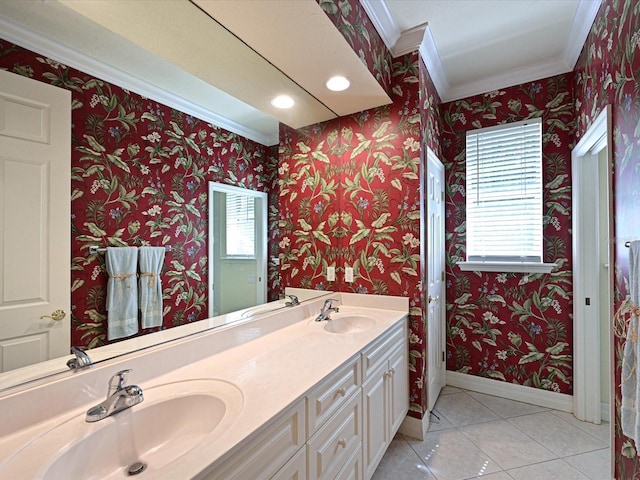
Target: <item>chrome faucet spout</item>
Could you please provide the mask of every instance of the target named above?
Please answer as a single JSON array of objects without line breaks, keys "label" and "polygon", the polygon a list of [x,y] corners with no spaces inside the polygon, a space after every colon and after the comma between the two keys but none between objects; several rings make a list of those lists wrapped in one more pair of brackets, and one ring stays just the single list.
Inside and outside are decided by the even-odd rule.
[{"label": "chrome faucet spout", "polygon": [[290,307],[295,306],[300,304],[299,300],[297,296],[289,294],[290,295],[285,295],[286,298],[287,296],[290,300],[285,303],[285,306]]},{"label": "chrome faucet spout", "polygon": [[333,312],[339,312],[339,308],[333,306],[333,302],[340,301],[337,299],[327,299],[324,303],[320,313],[316,318],[315,321],[318,322],[331,320],[330,315]]},{"label": "chrome faucet spout", "polygon": [[89,355],[82,348],[71,346],[71,353],[75,355],[75,357],[67,361],[67,366],[72,370],[80,369],[86,367],[91,367],[93,364],[93,362]]},{"label": "chrome faucet spout", "polygon": [[142,389],[136,385],[126,385],[126,377],[131,370],[122,370],[110,378],[107,399],[88,410],[86,416],[86,422],[96,422],[140,403],[144,400]]}]

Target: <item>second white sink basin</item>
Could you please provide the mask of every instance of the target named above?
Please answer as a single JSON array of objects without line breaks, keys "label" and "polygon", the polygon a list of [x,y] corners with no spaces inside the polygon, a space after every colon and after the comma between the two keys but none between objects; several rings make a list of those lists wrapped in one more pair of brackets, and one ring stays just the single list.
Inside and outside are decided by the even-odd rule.
[{"label": "second white sink basin", "polygon": [[339,314],[331,314],[331,320],[327,320],[323,327],[327,332],[339,334],[350,333],[355,333],[367,330],[376,325],[376,320],[367,315],[349,314],[341,315]]},{"label": "second white sink basin", "polygon": [[243,395],[237,387],[225,381],[204,379],[170,383],[142,390],[145,398],[143,402],[117,414],[94,423],[86,423],[84,413],[53,428],[25,447],[0,470],[0,478],[77,479],[108,479],[131,478],[127,471],[138,463],[144,464],[145,468],[137,477],[142,479],[151,477],[153,472],[159,472],[206,441],[213,441],[227,430],[239,416],[243,403]]}]

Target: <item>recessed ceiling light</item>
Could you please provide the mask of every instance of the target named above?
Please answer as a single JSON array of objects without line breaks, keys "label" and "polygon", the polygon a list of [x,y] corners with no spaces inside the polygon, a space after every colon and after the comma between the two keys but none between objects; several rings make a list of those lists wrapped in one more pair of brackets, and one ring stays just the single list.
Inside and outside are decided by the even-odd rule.
[{"label": "recessed ceiling light", "polygon": [[282,109],[286,109],[290,108],[294,105],[294,101],[290,96],[286,95],[280,95],[271,100],[271,103],[274,107]]},{"label": "recessed ceiling light", "polygon": [[326,84],[327,88],[333,91],[342,91],[347,89],[350,85],[350,81],[346,78],[342,76],[334,76],[329,79]]}]

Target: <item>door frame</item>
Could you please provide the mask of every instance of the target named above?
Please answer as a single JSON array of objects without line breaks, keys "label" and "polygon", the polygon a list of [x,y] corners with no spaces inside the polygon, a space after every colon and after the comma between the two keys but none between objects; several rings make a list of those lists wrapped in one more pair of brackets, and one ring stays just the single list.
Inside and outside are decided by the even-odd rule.
[{"label": "door frame", "polygon": [[230,193],[246,195],[259,201],[255,213],[255,220],[257,237],[256,268],[257,273],[256,284],[256,291],[257,305],[267,302],[267,259],[268,241],[267,228],[268,200],[266,192],[210,181],[208,187],[208,207],[209,211],[208,226],[208,294],[209,298],[208,305],[208,314],[210,318],[216,314],[214,277],[217,266],[215,260],[214,231],[216,227],[214,223],[214,192],[221,193]]},{"label": "door frame", "polygon": [[[605,149],[607,156],[608,209],[609,213],[608,238],[609,243],[614,237],[612,181],[613,171],[611,106],[607,105],[586,132],[572,151],[572,233],[573,275],[573,350],[574,354],[573,401],[574,414],[578,419],[599,424],[601,420],[600,369],[600,355],[594,355],[593,352],[600,352],[599,309],[600,274],[589,269],[588,255],[599,252],[599,238],[580,234],[584,225],[591,221],[597,226],[597,217],[592,221],[594,212],[584,204],[588,197],[593,198],[593,190],[588,191],[585,183],[592,185],[598,180],[598,153]],[[614,262],[614,250],[610,242],[608,260],[607,287],[609,291],[609,298],[613,300]],[[613,363],[613,335],[610,327],[608,341],[610,348],[609,356],[610,370]],[[613,419],[614,401],[609,400],[609,418]],[[609,318],[613,318],[613,302],[609,301]],[[610,391],[612,393],[614,380],[611,374]],[[590,306],[586,308],[586,297],[592,300]]]}]

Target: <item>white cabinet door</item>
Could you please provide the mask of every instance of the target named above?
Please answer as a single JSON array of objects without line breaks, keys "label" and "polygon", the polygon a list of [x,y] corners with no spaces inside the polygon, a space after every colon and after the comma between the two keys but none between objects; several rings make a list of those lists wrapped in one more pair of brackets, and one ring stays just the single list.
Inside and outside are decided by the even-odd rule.
[{"label": "white cabinet door", "polygon": [[[301,400],[282,413],[240,448],[225,459],[217,462],[204,472],[195,477],[200,480],[265,480],[275,478],[274,475],[293,457],[298,453],[305,443],[306,436],[305,427],[305,402]],[[295,466],[292,466],[291,475],[295,479]]]},{"label": "white cabinet door", "polygon": [[388,375],[388,362],[384,363],[369,379],[363,386],[364,409],[363,407],[364,421],[363,450],[365,470],[365,478],[371,478],[379,462],[386,451],[390,442],[389,423],[389,396],[387,391]]},{"label": "white cabinet door", "polygon": [[[388,333],[388,339],[380,344],[375,342],[363,355],[363,359],[375,359],[368,363],[373,366],[367,370],[367,380],[363,385],[363,412],[364,416],[363,431],[363,461],[366,479],[370,479],[400,426],[408,410],[408,359],[406,325]],[[383,356],[379,354],[385,352]]]},{"label": "white cabinet door", "polygon": [[392,436],[398,430],[408,411],[408,361],[407,357],[406,346],[402,346],[394,351],[391,355],[389,361],[389,399],[390,421]]},{"label": "white cabinet door", "polygon": [[71,95],[69,91],[4,71],[0,70],[0,355],[0,372],[70,354],[70,209]]}]

